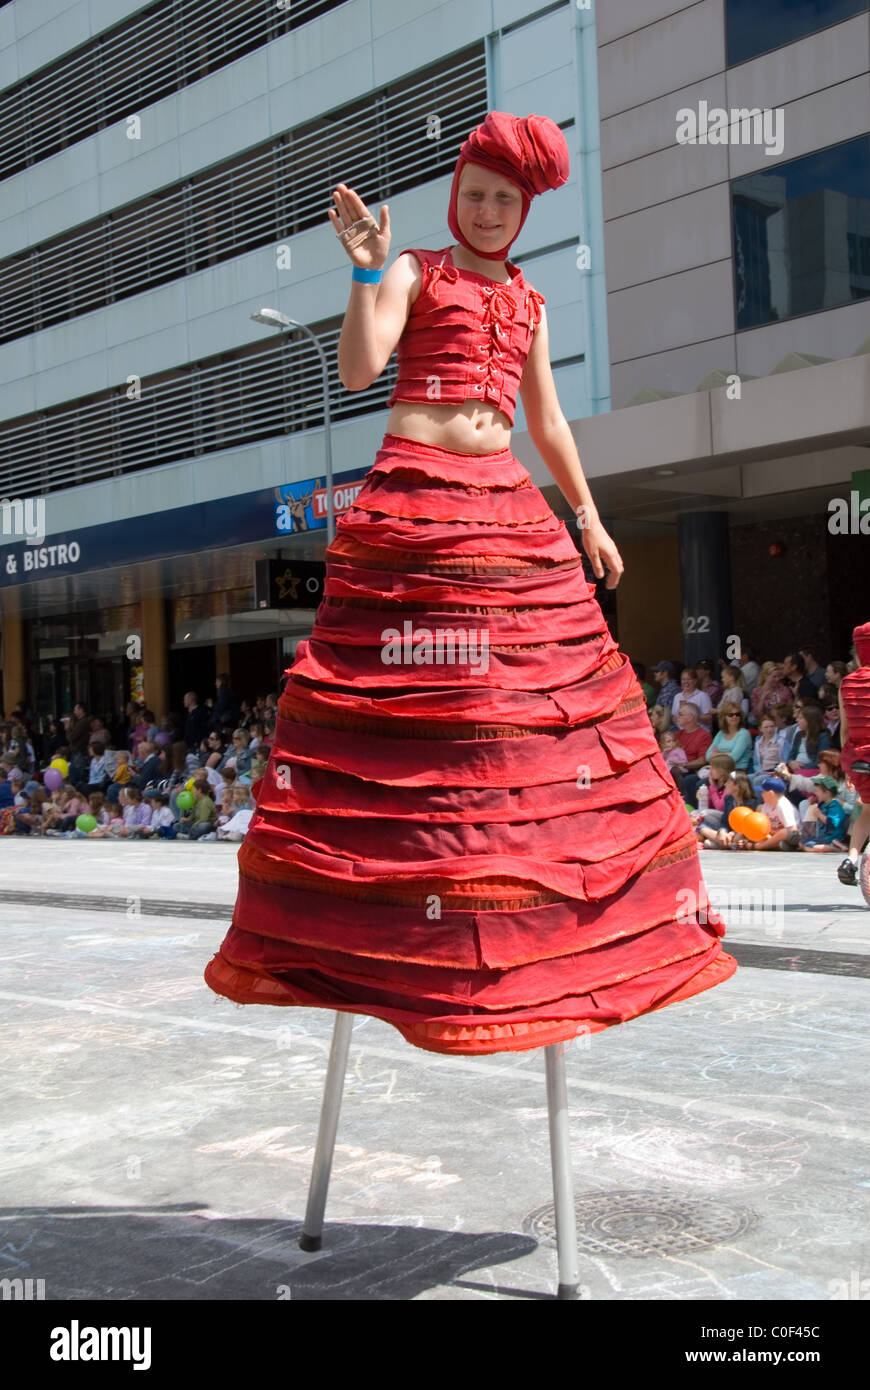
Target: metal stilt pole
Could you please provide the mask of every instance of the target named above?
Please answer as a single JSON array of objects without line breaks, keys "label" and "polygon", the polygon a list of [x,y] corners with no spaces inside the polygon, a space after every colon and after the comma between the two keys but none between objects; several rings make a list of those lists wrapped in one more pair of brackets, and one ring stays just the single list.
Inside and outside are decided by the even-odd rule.
[{"label": "metal stilt pole", "polygon": [[298,1242],[301,1249],[307,1253],[321,1249],[325,1206],[330,1175],[354,1016],[347,1012],[337,1012],[327,1069],[317,1140],[313,1163],[303,1230]]},{"label": "metal stilt pole", "polygon": [[552,1166],[559,1279],[557,1298],[561,1300],[571,1300],[579,1298],[579,1265],[571,1161],[570,1141],[564,1054],[564,1043],[545,1047],[545,1059],[551,1162]]}]

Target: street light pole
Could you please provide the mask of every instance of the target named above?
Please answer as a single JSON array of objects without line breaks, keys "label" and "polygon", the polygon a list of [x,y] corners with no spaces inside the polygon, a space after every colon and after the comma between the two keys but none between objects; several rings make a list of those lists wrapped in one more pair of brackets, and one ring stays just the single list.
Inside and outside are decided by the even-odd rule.
[{"label": "street light pole", "polygon": [[254,321],[285,330],[290,327],[299,329],[309,337],[317,351],[321,362],[324,419],[327,508],[327,547],[335,537],[335,523],[333,485],[333,465],[331,435],[330,389],[326,354],[319,339],[308,326],[290,318],[279,311],[269,308],[265,308],[250,316]]}]

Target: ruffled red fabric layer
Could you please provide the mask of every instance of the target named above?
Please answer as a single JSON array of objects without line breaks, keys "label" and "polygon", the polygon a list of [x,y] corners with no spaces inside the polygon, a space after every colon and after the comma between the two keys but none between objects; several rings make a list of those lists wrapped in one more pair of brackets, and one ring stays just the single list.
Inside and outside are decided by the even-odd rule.
[{"label": "ruffled red fabric layer", "polygon": [[721,947],[724,925],[708,902],[689,818],[658,749],[632,667],[611,637],[570,535],[509,449],[483,457],[461,454],[387,434],[353,507],[340,520],[327,559],[325,594],[309,641],[300,643],[283,696],[266,776],[257,784],[257,809],[239,853],[240,880],[232,927],[204,975],[210,988],[240,1003],[311,1006],[375,1015],[393,1024],[409,1042],[430,1051],[465,1054],[525,1050],[605,1028],[696,994],[730,977],[737,964]]}]

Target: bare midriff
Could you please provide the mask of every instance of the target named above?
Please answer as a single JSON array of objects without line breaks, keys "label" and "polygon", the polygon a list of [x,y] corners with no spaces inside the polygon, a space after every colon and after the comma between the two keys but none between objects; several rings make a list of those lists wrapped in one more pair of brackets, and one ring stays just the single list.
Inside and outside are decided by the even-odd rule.
[{"label": "bare midriff", "polygon": [[489,454],[510,447],[511,425],[507,416],[493,406],[467,399],[461,403],[430,403],[396,401],[392,408],[386,424],[387,432],[453,451],[477,455]]}]

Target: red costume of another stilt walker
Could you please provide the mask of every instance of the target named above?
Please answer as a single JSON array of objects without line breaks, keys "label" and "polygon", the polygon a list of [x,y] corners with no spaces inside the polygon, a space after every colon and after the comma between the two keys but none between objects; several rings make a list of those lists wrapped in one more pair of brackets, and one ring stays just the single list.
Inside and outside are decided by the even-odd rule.
[{"label": "red costume of another stilt walker", "polygon": [[[212,989],[242,1003],[313,1006],[373,1015],[389,1021],[414,1045],[437,1052],[470,1054],[529,1049],[611,1026],[703,991],[732,975],[737,964],[720,946],[725,926],[707,902],[693,829],[658,747],[632,667],[609,633],[573,540],[510,449],[472,456],[387,433],[353,507],[341,517],[327,555],[325,592],[310,640],[300,644],[279,706],[275,740],[239,860],[240,880],[232,927],[204,975]],[[513,422],[517,390],[544,299],[508,261],[508,286],[453,265],[449,251],[417,251],[423,280],[398,347],[399,379],[391,400],[491,401]],[[455,212],[458,177],[466,157],[502,172],[524,192],[524,220],[532,196],[567,179],[567,148],[553,121],[491,113],[463,146],[454,179],[449,226],[464,245]]]},{"label": "red costume of another stilt walker", "polygon": [[860,667],[843,677],[840,688],[840,694],[847,724],[848,736],[842,750],[842,765],[848,773],[864,805],[870,805],[870,774],[853,770],[854,761],[870,763],[870,622],[853,629],[853,638]]}]

